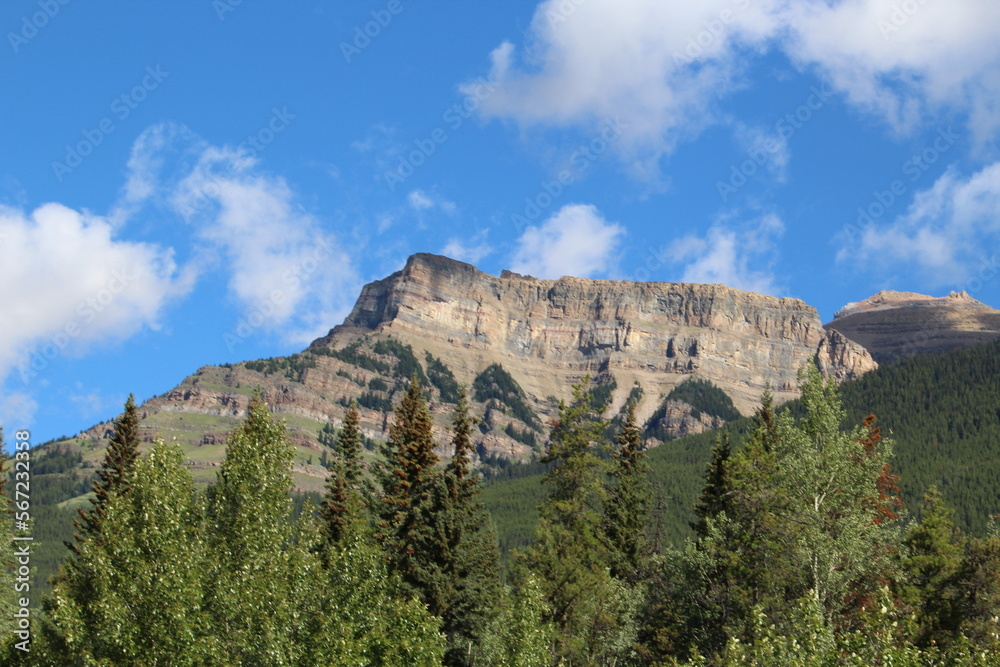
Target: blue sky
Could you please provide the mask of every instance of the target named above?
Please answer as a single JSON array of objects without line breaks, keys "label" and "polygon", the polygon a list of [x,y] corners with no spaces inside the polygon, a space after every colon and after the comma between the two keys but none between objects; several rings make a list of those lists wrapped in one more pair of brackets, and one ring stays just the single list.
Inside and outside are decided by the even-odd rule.
[{"label": "blue sky", "polygon": [[129,391],[142,400],[168,390],[201,365],[289,354],[343,320],[364,282],[387,276],[415,252],[443,252],[495,274],[506,268],[546,278],[566,275],[639,280],[713,282],[806,300],[828,321],[839,307],[885,288],[942,295],[961,288],[988,304],[1000,305],[996,251],[1000,220],[1000,5],[991,0],[877,2],[873,0],[712,0],[696,3],[660,0],[278,2],[223,0],[148,3],[12,0],[0,4],[0,283],[0,421],[8,431],[29,426],[36,442],[80,430],[116,414]]}]

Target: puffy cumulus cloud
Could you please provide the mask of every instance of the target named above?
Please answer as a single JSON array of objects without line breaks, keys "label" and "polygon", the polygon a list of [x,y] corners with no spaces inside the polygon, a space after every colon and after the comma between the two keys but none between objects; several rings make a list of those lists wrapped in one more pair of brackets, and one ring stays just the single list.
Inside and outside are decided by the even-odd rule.
[{"label": "puffy cumulus cloud", "polygon": [[880,116],[896,131],[907,132],[929,113],[944,109],[969,115],[971,127],[981,142],[993,138],[1000,126],[1000,40],[995,39],[995,26],[1000,24],[1000,4],[990,0],[955,0],[947,3],[907,0],[890,4],[877,0],[711,0],[695,3],[672,0],[546,0],[537,7],[522,50],[505,41],[490,54],[491,77],[498,87],[479,107],[484,117],[512,119],[523,127],[550,126],[592,129],[607,118],[620,116],[627,130],[616,148],[642,177],[658,171],[658,160],[708,125],[723,121],[715,105],[721,97],[750,83],[742,79],[743,65],[756,53],[773,49],[786,53],[802,70],[815,70],[853,104]]},{"label": "puffy cumulus cloud", "polygon": [[890,222],[879,224],[874,219],[866,218],[861,229],[850,228],[837,257],[840,263],[863,263],[867,270],[890,272],[896,269],[919,270],[928,284],[935,287],[951,286],[980,277],[984,268],[993,276],[998,271],[996,254],[984,255],[984,248],[996,248],[1000,238],[1000,161],[968,177],[963,177],[954,170],[947,171],[929,188],[916,194],[912,203],[905,213]]},{"label": "puffy cumulus cloud", "polygon": [[599,127],[610,118],[620,118],[625,133],[615,147],[640,161],[639,169],[647,171],[680,140],[694,134],[713,119],[712,102],[732,83],[740,61],[733,56],[739,45],[755,43],[771,31],[768,15],[747,0],[709,0],[697,3],[667,2],[660,0],[548,0],[537,7],[529,32],[527,47],[521,53],[507,41],[492,51],[490,78],[499,85],[479,108],[486,117],[512,118],[523,126],[543,125]]},{"label": "puffy cumulus cloud", "polygon": [[185,295],[193,285],[195,276],[191,269],[179,269],[170,248],[118,239],[110,220],[50,202],[29,213],[11,208],[0,208],[0,284],[9,286],[0,295],[0,309],[7,325],[0,328],[0,378],[5,378],[17,367],[23,381],[30,381],[46,367],[50,360],[62,354],[80,354],[94,344],[126,339],[144,327],[157,328],[165,305],[172,299]]},{"label": "puffy cumulus cloud", "polygon": [[906,132],[920,122],[928,113],[943,109],[969,114],[971,128],[980,141],[991,139],[1000,126],[997,114],[1000,97],[1000,42],[996,38],[996,27],[1000,22],[1000,4],[989,0],[953,0],[947,3],[912,0],[888,3],[877,0],[844,0],[832,3],[813,0],[806,2],[789,2],[779,10],[788,33],[778,38],[780,46],[802,66],[815,66],[848,100],[883,117],[897,131]]},{"label": "puffy cumulus cloud", "polygon": [[778,253],[777,243],[784,231],[783,223],[776,216],[769,214],[749,224],[734,225],[724,218],[713,224],[704,236],[691,235],[678,239],[666,247],[664,254],[670,263],[683,265],[681,282],[721,284],[740,289],[779,296],[782,288],[777,284],[773,269]]},{"label": "puffy cumulus cloud", "polygon": [[621,225],[606,221],[593,205],[570,204],[563,207],[539,226],[527,227],[518,240],[512,263],[512,270],[542,278],[558,278],[564,276],[591,277],[597,274],[606,274],[612,268],[624,230]]},{"label": "puffy cumulus cloud", "polygon": [[[165,207],[179,214],[191,225],[206,254],[220,256],[232,296],[242,304],[251,329],[260,327],[277,332],[293,343],[305,343],[326,332],[332,322],[344,317],[350,306],[349,298],[360,285],[352,260],[333,235],[325,231],[317,218],[297,204],[295,193],[281,177],[263,171],[254,152],[244,147],[213,146],[204,142],[185,130],[160,126],[151,128],[137,141],[132,156],[129,183],[154,183],[154,187],[130,188],[138,192],[157,192]],[[171,169],[161,169],[166,156],[172,160]]]}]

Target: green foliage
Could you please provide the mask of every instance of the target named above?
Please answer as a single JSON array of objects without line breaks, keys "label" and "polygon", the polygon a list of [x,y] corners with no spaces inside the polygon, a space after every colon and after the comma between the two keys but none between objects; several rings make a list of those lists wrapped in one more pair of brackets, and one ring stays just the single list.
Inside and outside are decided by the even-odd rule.
[{"label": "green foliage", "polygon": [[504,428],[504,432],[513,439],[523,443],[534,449],[538,447],[538,436],[533,430],[525,430],[519,429],[511,422]]},{"label": "green foliage", "polygon": [[310,353],[318,355],[333,357],[345,363],[367,370],[385,375],[391,374],[392,366],[384,361],[375,358],[361,349],[364,340],[358,340],[338,350],[327,347],[310,348]]},{"label": "green foliage", "polygon": [[438,389],[441,401],[447,403],[457,403],[459,399],[460,387],[452,371],[439,359],[433,356],[430,352],[426,352],[427,374],[428,379],[431,385]]},{"label": "green foliage", "polygon": [[325,484],[326,491],[321,508],[322,531],[327,541],[333,544],[341,543],[352,531],[355,525],[363,522],[366,518],[363,511],[363,472],[361,460],[362,439],[357,409],[352,405],[347,412],[342,429],[337,440],[336,454],[331,473]]},{"label": "green foliage", "polygon": [[389,392],[389,385],[385,381],[378,377],[374,377],[368,383],[368,389],[372,391]]},{"label": "green foliage", "polygon": [[[378,393],[364,391],[356,400],[357,404],[368,409],[384,412],[390,412],[393,408],[393,404],[391,398]],[[351,402],[344,398],[340,403],[349,405]]]},{"label": "green foliage", "polygon": [[720,418],[726,422],[738,420],[741,416],[726,393],[706,379],[690,378],[671,390],[659,407],[647,421],[645,436],[664,441],[674,438],[666,430],[662,423],[667,413],[669,401],[678,401],[686,403],[692,407],[691,416],[698,420],[702,414]]},{"label": "green foliage", "polygon": [[[99,539],[101,531],[100,525],[105,507],[111,498],[127,490],[129,483],[129,477],[138,457],[138,417],[133,395],[131,393],[125,404],[125,410],[115,421],[115,428],[106,450],[103,462],[92,488],[94,496],[91,500],[92,508],[90,512],[79,511],[79,521],[74,524],[79,532],[74,536],[77,544],[89,539]],[[70,548],[76,552],[78,546],[67,543]]]},{"label": "green foliage", "polygon": [[651,495],[646,477],[649,471],[643,446],[641,431],[636,421],[635,404],[629,404],[625,420],[616,439],[616,448],[612,455],[613,466],[610,472],[611,482],[606,490],[604,531],[610,550],[609,555],[612,575],[622,579],[637,579],[641,577],[642,562],[647,550],[645,538]]},{"label": "green foliage", "polygon": [[545,598],[535,577],[529,573],[521,584],[515,588],[505,590],[498,604],[499,612],[486,631],[473,664],[483,667],[547,667],[550,663],[549,648],[554,635],[554,629],[549,619]]},{"label": "green foliage", "polygon": [[666,398],[670,400],[682,401],[692,406],[695,410],[693,414],[697,419],[703,413],[720,418],[726,422],[740,419],[741,415],[735,408],[730,397],[721,389],[706,379],[692,377],[672,389]]},{"label": "green foliage", "polygon": [[51,596],[46,602],[45,641],[52,659],[59,664],[149,664],[198,665],[213,662],[214,641],[202,610],[202,568],[205,552],[203,533],[204,512],[179,447],[158,443],[131,468],[128,493],[110,495],[100,507],[102,539],[89,539],[81,543],[70,562],[57,579]]},{"label": "green foliage", "polygon": [[325,557],[327,564],[326,577],[318,594],[322,610],[313,627],[311,650],[303,659],[301,665],[357,665],[369,667],[435,667],[440,665],[445,647],[445,638],[439,631],[440,620],[430,614],[420,601],[406,596],[399,580],[388,571],[383,552],[374,543],[367,531],[362,530],[350,534],[339,544],[330,547]]},{"label": "green foliage", "polygon": [[554,656],[569,663],[602,664],[625,657],[630,651],[631,624],[638,602],[636,592],[623,582],[612,577],[609,568],[611,557],[604,533],[605,523],[603,509],[606,493],[604,479],[611,469],[602,435],[606,425],[595,412],[588,390],[589,377],[574,386],[572,403],[560,403],[558,423],[554,427],[544,461],[555,464],[543,479],[548,493],[540,509],[536,543],[529,548],[519,564],[519,576],[524,582],[527,569],[536,575],[548,609],[548,618],[555,627]]},{"label": "green foliage", "polygon": [[442,618],[442,628],[449,638],[445,662],[449,665],[468,665],[490,622],[500,593],[499,552],[491,519],[480,498],[482,481],[471,470],[473,420],[469,415],[465,391],[461,389],[452,424],[453,432],[452,443],[454,455],[433,486],[420,542],[418,569],[414,574],[420,585],[422,597],[430,612]]},{"label": "green foliage", "polygon": [[472,387],[475,400],[484,403],[492,399],[502,404],[511,415],[520,420],[535,430],[541,430],[537,415],[526,404],[527,397],[522,388],[500,364],[494,363],[489,366],[475,378]]},{"label": "green foliage", "polygon": [[592,408],[599,414],[603,414],[611,402],[613,393],[617,387],[617,382],[613,374],[609,380],[597,383],[593,386],[590,393],[592,404]]},{"label": "green foliage", "polygon": [[286,378],[293,381],[301,381],[303,372],[307,369],[316,367],[316,359],[311,349],[308,353],[294,354],[288,357],[277,357],[244,362],[244,366],[250,370],[266,375],[282,375]]},{"label": "green foliage", "polygon": [[257,396],[250,403],[247,417],[229,437],[226,455],[209,498],[208,550],[214,556],[209,566],[205,595],[205,609],[214,627],[226,629],[219,634],[220,652],[228,662],[240,664],[294,664],[308,644],[300,617],[310,609],[310,582],[317,580],[319,565],[302,533],[304,529],[291,523],[291,465],[295,451],[286,436],[284,424],[274,422],[262,401]]},{"label": "green foliage", "polygon": [[371,350],[376,354],[396,357],[397,361],[393,372],[397,379],[404,380],[416,376],[423,386],[427,386],[428,380],[410,345],[401,343],[393,338],[383,338],[378,340]]},{"label": "green foliage", "polygon": [[434,452],[435,444],[432,435],[432,423],[419,379],[414,376],[403,399],[395,412],[388,439],[381,449],[382,462],[378,472],[382,493],[376,512],[378,518],[376,536],[388,554],[392,571],[399,573],[405,583],[419,591],[420,582],[418,578],[421,562],[417,552],[424,537],[420,532],[425,524],[423,515],[441,471],[434,469],[439,460]]}]

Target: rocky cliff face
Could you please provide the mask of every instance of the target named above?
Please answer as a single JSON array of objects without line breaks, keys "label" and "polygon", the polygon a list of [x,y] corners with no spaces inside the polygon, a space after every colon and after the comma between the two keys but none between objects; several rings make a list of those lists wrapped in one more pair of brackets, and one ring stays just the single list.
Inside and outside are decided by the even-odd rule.
[{"label": "rocky cliff face", "polygon": [[500,277],[485,274],[468,264],[433,255],[412,256],[402,271],[365,287],[351,315],[312,347],[341,346],[363,334],[387,334],[431,351],[469,378],[488,363],[498,361],[511,371],[531,395],[563,397],[570,382],[587,373],[607,371],[619,378],[618,387],[629,387],[637,380],[645,390],[647,415],[663,395],[689,375],[696,374],[722,387],[745,414],[751,410],[768,382],[780,401],[797,395],[797,371],[814,355],[823,371],[839,380],[853,378],[877,366],[865,349],[843,336],[824,329],[816,310],[798,299],[776,298],[717,285],[624,282],[570,278],[542,280],[505,271]]},{"label": "rocky cliff face", "polygon": [[839,311],[827,327],[862,345],[880,362],[886,362],[919,353],[938,353],[978,344],[1000,337],[1000,312],[972,298],[965,292],[953,292],[947,296],[937,298],[915,293],[883,291],[863,301],[849,304]]},{"label": "rocky cliff face", "polygon": [[[842,382],[877,367],[868,351],[840,332],[824,329],[816,310],[799,300],[776,298],[716,285],[620,282],[569,278],[542,280],[505,271],[500,277],[485,274],[469,264],[422,253],[411,257],[403,270],[365,287],[348,319],[299,355],[202,368],[174,389],[143,403],[143,438],[163,437],[181,442],[197,480],[210,481],[223,454],[226,434],[245,415],[251,392],[259,389],[274,413],[285,420],[298,450],[294,472],[299,489],[319,490],[326,472],[321,465],[328,453],[320,431],[338,427],[352,399],[360,404],[363,433],[373,440],[385,440],[393,407],[414,370],[428,374],[439,454],[448,457],[448,428],[457,384],[475,387],[485,369],[498,363],[509,377],[490,376],[499,394],[482,393],[473,403],[474,414],[485,419],[474,439],[481,459],[498,456],[523,460],[541,452],[559,399],[570,398],[572,384],[589,374],[603,388],[609,418],[619,413],[630,395],[641,396],[636,414],[644,424],[663,405],[657,431],[671,438],[717,427],[722,422],[681,401],[664,399],[678,384],[695,375],[722,389],[744,415],[751,413],[768,383],[779,402],[797,396],[797,371],[813,357],[826,375]],[[110,424],[100,424],[71,440],[96,465],[110,433]]]}]

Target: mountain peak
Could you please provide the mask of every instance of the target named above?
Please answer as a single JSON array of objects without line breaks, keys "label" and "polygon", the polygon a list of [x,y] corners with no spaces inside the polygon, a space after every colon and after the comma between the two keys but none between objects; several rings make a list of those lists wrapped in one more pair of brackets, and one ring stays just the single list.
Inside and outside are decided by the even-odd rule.
[{"label": "mountain peak", "polygon": [[826,327],[840,332],[863,346],[881,363],[917,353],[936,353],[977,344],[1000,337],[1000,312],[972,297],[966,291],[952,291],[947,296],[935,297],[919,293],[884,290],[862,301],[847,304],[835,314],[834,318]]}]

